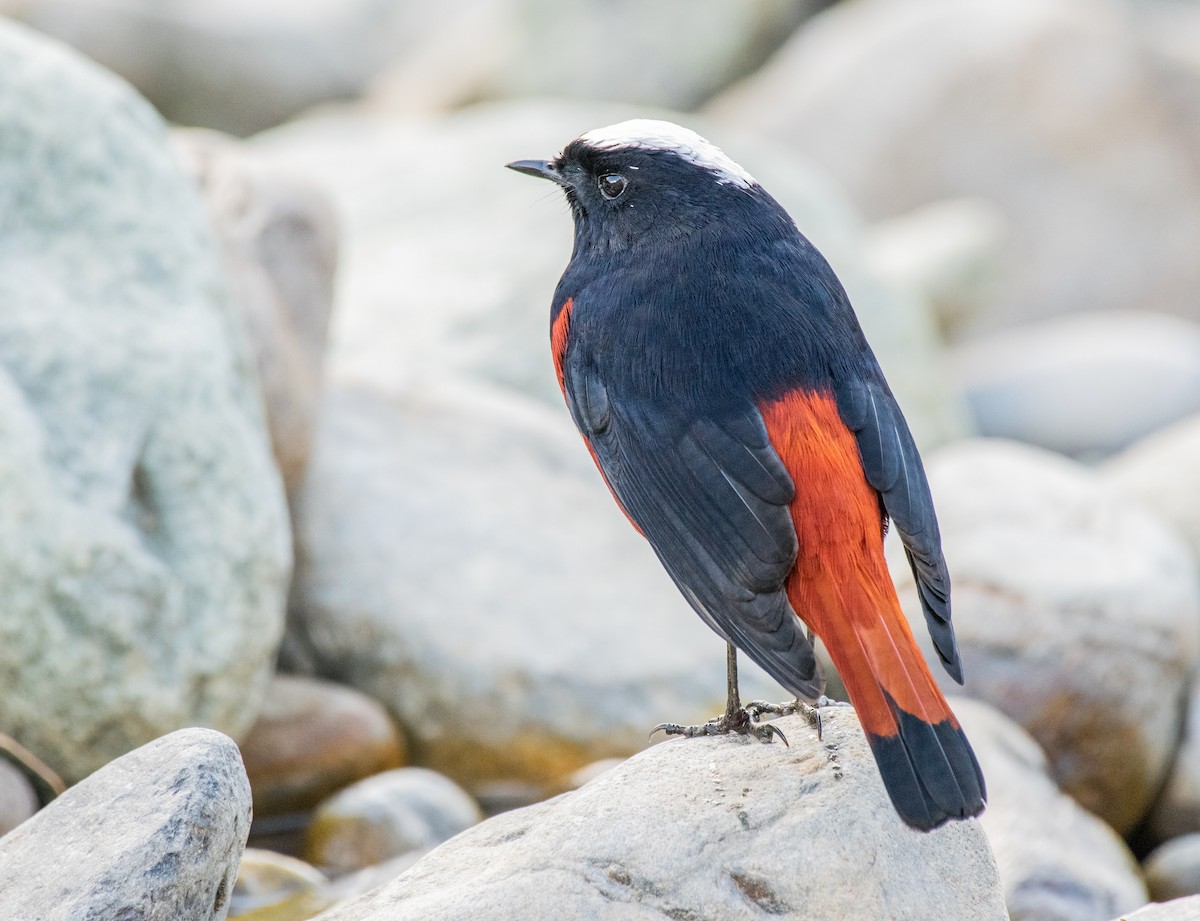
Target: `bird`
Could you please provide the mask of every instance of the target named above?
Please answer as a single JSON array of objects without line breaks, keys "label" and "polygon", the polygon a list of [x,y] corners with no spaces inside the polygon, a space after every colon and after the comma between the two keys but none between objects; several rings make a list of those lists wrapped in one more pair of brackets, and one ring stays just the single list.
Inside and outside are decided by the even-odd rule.
[{"label": "bird", "polygon": [[821,639],[846,688],[897,814],[909,826],[924,831],[981,813],[987,799],[984,778],[971,746],[927,665],[903,613],[885,561],[884,538],[889,525],[897,531],[914,574],[924,618],[941,666],[961,685],[962,664],[951,621],[950,582],[929,484],[914,439],[836,274],[783,208],[743,167],[698,133],[670,122],[637,118],[583,133],[551,160],[517,160],[508,168],[556,183],[564,192],[575,224],[572,255],[552,296],[549,339],[555,372],[571,416],[616,502],[700,618],[727,643],[727,702],[725,714],[702,727],[661,724],[667,731],[690,736],[739,731],[769,741],[778,731],[758,721],[767,705],[741,707],[736,670],[739,649],[800,701],[819,701],[824,687],[811,637]]}]

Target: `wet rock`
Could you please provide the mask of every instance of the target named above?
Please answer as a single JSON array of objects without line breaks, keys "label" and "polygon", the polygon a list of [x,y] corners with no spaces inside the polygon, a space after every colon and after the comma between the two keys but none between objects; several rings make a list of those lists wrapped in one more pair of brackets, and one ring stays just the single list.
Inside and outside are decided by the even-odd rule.
[{"label": "wet rock", "polygon": [[314,807],[328,795],[356,781],[405,763],[405,743],[391,717],[379,703],[351,688],[318,679],[277,674],[267,688],[260,716],[240,746],[254,794],[255,816],[260,818]]},{"label": "wet rock", "polygon": [[219,239],[234,300],[242,312],[257,361],[274,455],[290,496],[298,487],[311,449],[315,428],[327,329],[332,306],[337,253],[337,227],[330,202],[316,185],[282,173],[271,160],[218,133],[199,131],[176,131],[171,135],[174,148],[203,191]]},{"label": "wet rock", "polygon": [[983,769],[988,789],[988,805],[980,820],[995,855],[1010,921],[1093,921],[1141,906],[1148,898],[1135,861],[1122,839],[1108,826],[1061,792],[1050,777],[1044,752],[1027,733],[993,707],[979,701],[958,697],[950,701],[970,740]]},{"label": "wet rock", "polygon": [[[1195,562],[1180,538],[1158,519],[1116,493],[1097,473],[1058,455],[1010,442],[977,439],[941,450],[926,459],[954,589],[954,622],[965,665],[965,693],[991,703],[1027,730],[1046,751],[1052,775],[1066,792],[1121,833],[1129,830],[1144,815],[1167,772],[1176,743],[1183,698],[1200,643],[1200,597]],[[898,542],[888,541],[889,559],[906,612],[920,620],[914,585]],[[936,662],[923,622],[913,628],[930,661]],[[949,692],[958,687],[936,666],[933,671]]]},{"label": "wet rock", "polygon": [[250,789],[234,742],[219,732],[189,728],[172,733],[114,761],[75,786],[0,841],[0,916],[54,921],[85,918],[136,918],[148,921],[177,921],[182,918],[217,921],[226,917],[237,868],[249,829],[251,808]]},{"label": "wet rock", "polygon": [[0,726],[69,780],[77,780],[124,752],[181,726],[202,724],[240,735],[252,723],[282,630],[284,591],[290,568],[290,543],[283,489],[269,449],[258,386],[236,314],[225,292],[221,264],[202,203],[168,148],[163,123],[124,83],[25,28],[0,20],[0,117],[6,140],[0,167],[5,243],[0,253],[0,508],[0,583],[5,586],[0,648]]},{"label": "wet rock", "polygon": [[1185,416],[1200,411],[1200,324],[1176,317],[1142,311],[1117,311],[1106,313],[1090,312],[1004,331],[960,346],[952,352],[955,372],[965,391],[975,425],[981,435],[1011,438],[1076,456],[1108,455]]},{"label": "wet rock", "polygon": [[[869,217],[895,215],[944,198],[968,195],[990,199],[1000,207],[1011,228],[999,283],[971,328],[977,330],[1075,311],[1125,309],[1134,304],[1197,318],[1196,290],[1200,285],[1200,176],[1195,169],[1195,147],[1179,124],[1195,124],[1195,93],[1174,105],[1164,88],[1165,70],[1148,51],[1136,18],[1125,3],[1072,0],[852,0],[836,4],[792,37],[764,68],[719,100],[709,113],[785,141],[834,175]],[[1153,227],[1155,233],[1130,233],[1136,227]]]},{"label": "wet rock", "polygon": [[852,709],[831,707],[825,711],[823,742],[804,718],[790,716],[779,723],[791,743],[790,749],[738,737],[679,740],[657,745],[606,772],[576,792],[486,821],[432,852],[397,880],[329,913],[328,921],[478,918],[576,917],[645,919],[773,916],[818,921],[855,917],[909,919],[947,918],[998,921],[1007,918],[994,862],[981,827],[976,821],[955,822],[929,834],[904,827],[891,807]]},{"label": "wet rock", "polygon": [[307,835],[306,858],[333,873],[344,874],[412,853],[427,851],[480,821],[483,817],[476,802],[451,780],[433,771],[420,768],[404,768],[383,773],[359,782],[328,799],[315,813]]}]

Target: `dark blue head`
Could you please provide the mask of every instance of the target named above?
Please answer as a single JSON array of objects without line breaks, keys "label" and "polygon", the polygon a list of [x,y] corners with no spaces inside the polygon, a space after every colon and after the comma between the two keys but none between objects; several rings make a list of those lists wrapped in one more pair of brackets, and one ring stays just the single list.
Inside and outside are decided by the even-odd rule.
[{"label": "dark blue head", "polygon": [[791,226],[786,214],[744,169],[700,135],[669,122],[639,119],[592,131],[569,143],[558,157],[549,161],[527,160],[508,164],[515,170],[553,180],[563,186],[575,219],[575,255],[613,253],[648,245],[678,245],[684,237],[751,230],[761,234]]}]

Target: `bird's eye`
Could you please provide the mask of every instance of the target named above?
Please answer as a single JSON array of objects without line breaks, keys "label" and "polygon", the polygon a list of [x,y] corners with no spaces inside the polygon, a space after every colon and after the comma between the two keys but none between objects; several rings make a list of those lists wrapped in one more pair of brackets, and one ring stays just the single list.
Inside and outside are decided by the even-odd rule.
[{"label": "bird's eye", "polygon": [[598,186],[601,193],[607,200],[614,200],[622,195],[627,186],[627,181],[624,176],[616,173],[610,173],[600,177],[598,181]]}]

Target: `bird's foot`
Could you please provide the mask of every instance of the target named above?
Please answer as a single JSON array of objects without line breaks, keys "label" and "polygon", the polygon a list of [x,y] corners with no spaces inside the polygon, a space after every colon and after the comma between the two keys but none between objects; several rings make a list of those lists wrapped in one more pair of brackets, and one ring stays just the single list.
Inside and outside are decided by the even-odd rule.
[{"label": "bird's foot", "polygon": [[672,723],[660,723],[650,733],[651,737],[657,732],[662,732],[667,735],[677,735],[689,738],[693,737],[723,735],[733,733],[752,736],[763,742],[770,742],[777,736],[787,747],[788,741],[782,731],[769,723],[758,723],[759,713],[752,710],[753,704],[724,713],[702,725],[684,725]]},{"label": "bird's foot", "polygon": [[833,700],[822,694],[813,705],[796,699],[779,705],[757,700],[748,702],[745,707],[753,720],[757,721],[766,713],[777,717],[799,713],[805,716],[817,731],[819,741],[823,738],[823,724],[820,711],[822,707],[833,707],[852,706],[848,703]]},{"label": "bird's foot", "polygon": [[785,716],[800,712],[803,707],[808,706],[797,700],[779,704],[774,704],[759,700],[747,702],[745,708],[751,715],[753,719],[758,720],[765,714],[769,714],[773,716]]}]

